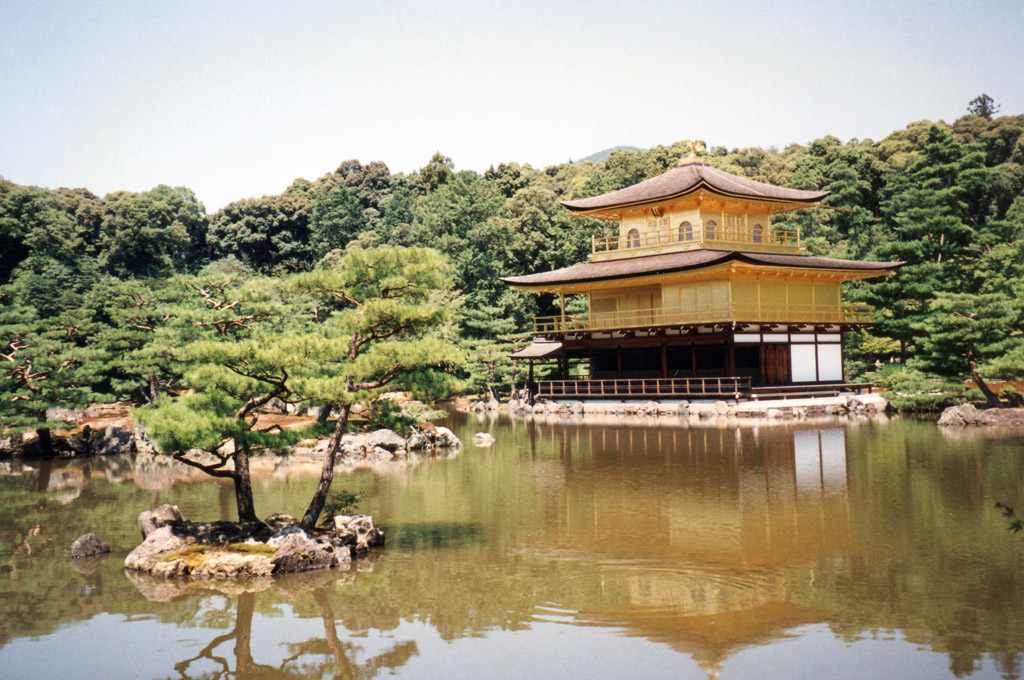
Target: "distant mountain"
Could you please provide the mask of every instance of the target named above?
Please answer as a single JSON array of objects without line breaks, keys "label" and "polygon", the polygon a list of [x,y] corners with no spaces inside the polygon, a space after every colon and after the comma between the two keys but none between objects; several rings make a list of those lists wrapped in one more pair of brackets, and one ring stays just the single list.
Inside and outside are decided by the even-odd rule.
[{"label": "distant mountain", "polygon": [[633,146],[615,146],[590,155],[577,161],[578,162],[589,161],[595,163],[601,163],[607,160],[611,153],[618,150],[633,151],[642,151],[642,148]]}]

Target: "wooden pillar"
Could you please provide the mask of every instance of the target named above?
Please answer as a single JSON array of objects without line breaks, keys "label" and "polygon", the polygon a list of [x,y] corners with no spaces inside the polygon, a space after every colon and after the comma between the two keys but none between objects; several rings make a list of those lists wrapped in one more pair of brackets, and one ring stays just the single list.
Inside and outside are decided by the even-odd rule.
[{"label": "wooden pillar", "polygon": [[736,375],[735,346],[734,336],[728,332],[725,334],[726,352],[726,372],[730,375]]},{"label": "wooden pillar", "polygon": [[667,339],[663,339],[661,345],[661,376],[663,379],[668,378],[667,353]]},{"label": "wooden pillar", "polygon": [[559,358],[560,374],[562,380],[569,380],[568,360],[567,353],[563,350]]},{"label": "wooden pillar", "polygon": [[617,363],[617,368],[616,377],[622,379],[622,366],[621,347],[617,345],[616,349]]},{"label": "wooden pillar", "polygon": [[528,401],[532,406],[536,392],[536,386],[534,380],[534,361],[532,358],[528,360],[528,378],[527,383]]}]

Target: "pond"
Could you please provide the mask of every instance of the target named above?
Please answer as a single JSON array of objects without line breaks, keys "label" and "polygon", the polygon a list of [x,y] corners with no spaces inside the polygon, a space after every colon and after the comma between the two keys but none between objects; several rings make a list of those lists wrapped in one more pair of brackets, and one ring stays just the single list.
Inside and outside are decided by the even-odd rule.
[{"label": "pond", "polygon": [[[1020,678],[1024,648],[1024,536],[1014,536],[994,503],[1024,504],[1024,441],[980,432],[944,433],[927,421],[827,420],[771,425],[743,422],[509,420],[454,414],[448,422],[467,445],[457,456],[412,465],[389,463],[336,475],[334,488],[362,493],[360,508],[387,528],[388,544],[348,569],[279,579],[270,588],[217,590],[126,577],[120,562],[140,538],[135,518],[143,508],[175,503],[189,519],[234,519],[231,487],[154,458],[115,458],[32,464],[0,476],[0,674],[4,678],[353,678],[522,677],[767,678]],[[314,468],[277,460],[254,465],[256,512],[301,514],[316,481]],[[114,551],[99,561],[73,564],[65,555],[75,537],[92,530]],[[469,442],[479,430],[494,433],[496,445],[480,449]]]}]

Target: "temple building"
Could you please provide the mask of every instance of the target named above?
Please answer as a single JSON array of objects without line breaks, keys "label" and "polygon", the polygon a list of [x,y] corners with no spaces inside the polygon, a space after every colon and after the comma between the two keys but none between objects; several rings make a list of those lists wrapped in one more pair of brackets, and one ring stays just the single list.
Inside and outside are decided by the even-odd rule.
[{"label": "temple building", "polygon": [[[894,274],[902,263],[845,260],[801,255],[800,231],[775,227],[772,219],[780,213],[817,206],[828,192],[783,188],[725,173],[692,154],[666,173],[620,190],[587,199],[561,202],[574,215],[619,222],[618,235],[593,239],[591,261],[562,269],[501,279],[515,289],[559,294],[561,314],[534,319],[534,342],[512,357],[531,361],[531,387],[538,396],[553,398],[622,397],[747,397],[772,394],[818,394],[844,388],[843,333],[873,323],[873,309],[843,302],[842,282]],[[545,359],[559,362],[558,379],[532,383],[532,362]],[[565,295],[587,295],[588,313],[575,316],[565,311]],[[570,365],[585,363],[590,374],[570,378]]]}]

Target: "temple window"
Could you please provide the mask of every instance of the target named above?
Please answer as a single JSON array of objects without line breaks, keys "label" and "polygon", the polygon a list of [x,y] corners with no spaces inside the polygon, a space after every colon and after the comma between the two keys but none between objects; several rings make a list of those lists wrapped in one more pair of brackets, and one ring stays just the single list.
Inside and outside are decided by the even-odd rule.
[{"label": "temple window", "polygon": [[689,241],[693,240],[693,229],[691,223],[688,221],[682,221],[678,228],[678,241]]},{"label": "temple window", "polygon": [[705,240],[714,240],[716,237],[716,231],[717,225],[715,221],[711,220],[705,224]]},{"label": "temple window", "polygon": [[659,231],[668,229],[668,217],[664,216],[658,217],[657,216],[648,218],[648,227],[649,231]]},{"label": "temple window", "polygon": [[763,243],[763,226],[760,224],[755,224],[752,229],[752,243]]},{"label": "temple window", "polygon": [[638,230],[634,228],[635,229],[630,229],[627,235],[626,244],[626,248],[636,248],[640,246],[640,235]]}]

